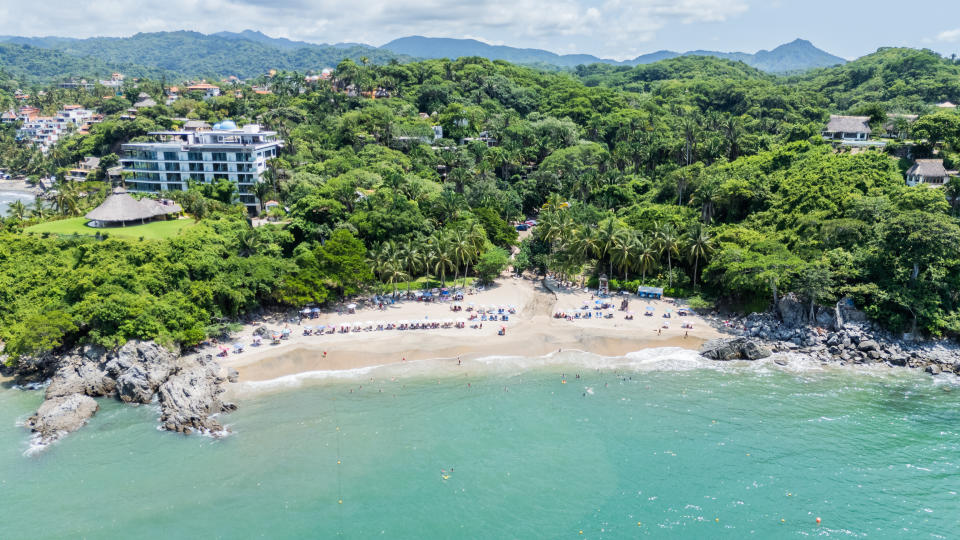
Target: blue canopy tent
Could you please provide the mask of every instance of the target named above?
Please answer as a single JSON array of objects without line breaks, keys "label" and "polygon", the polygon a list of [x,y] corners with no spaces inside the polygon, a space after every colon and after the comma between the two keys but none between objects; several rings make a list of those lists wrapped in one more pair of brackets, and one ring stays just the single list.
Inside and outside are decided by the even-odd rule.
[{"label": "blue canopy tent", "polygon": [[637,295],[642,298],[648,298],[661,299],[663,296],[663,287],[656,287],[640,286],[637,291]]}]

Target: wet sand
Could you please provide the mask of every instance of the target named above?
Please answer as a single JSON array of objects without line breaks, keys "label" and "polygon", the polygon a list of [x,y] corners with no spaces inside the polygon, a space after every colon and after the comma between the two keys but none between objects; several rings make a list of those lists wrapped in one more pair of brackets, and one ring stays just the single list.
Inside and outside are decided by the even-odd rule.
[{"label": "wet sand", "polygon": [[[659,301],[649,302],[629,296],[635,319],[626,321],[624,312],[616,311],[613,319],[566,320],[553,318],[553,312],[591,302],[590,294],[579,290],[560,290],[556,294],[546,291],[538,281],[503,277],[497,287],[466,297],[464,303],[473,302],[478,305],[517,305],[518,311],[509,322],[488,322],[480,329],[457,329],[352,332],[343,334],[302,336],[302,327],[288,323],[292,335],[280,345],[264,345],[220,359],[221,363],[236,368],[242,381],[263,381],[300,373],[320,371],[338,371],[430,359],[447,359],[455,365],[458,357],[462,360],[496,356],[539,356],[562,350],[581,350],[604,356],[621,356],[629,352],[658,347],[676,347],[697,350],[703,342],[721,335],[703,319],[695,315],[663,319],[662,313],[675,306]],[[326,314],[319,319],[306,321],[302,324],[341,324],[355,321],[438,320],[469,316],[466,312],[450,312],[449,303],[425,304],[418,302],[406,302],[385,311],[369,309],[350,315]],[[249,343],[254,327],[247,327],[241,333],[241,342]],[[647,304],[656,309],[656,316],[646,317],[641,314]],[[680,328],[682,322],[694,323],[693,331]],[[501,325],[507,328],[504,337],[496,334]],[[612,302],[618,307],[622,297],[615,297]],[[667,320],[671,328],[661,328]]]}]

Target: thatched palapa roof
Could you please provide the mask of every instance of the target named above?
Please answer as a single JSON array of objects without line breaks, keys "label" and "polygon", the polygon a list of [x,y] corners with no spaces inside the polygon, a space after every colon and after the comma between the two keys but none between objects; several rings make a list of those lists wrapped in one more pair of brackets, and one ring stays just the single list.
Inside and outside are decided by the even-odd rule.
[{"label": "thatched palapa roof", "polygon": [[929,178],[932,177],[947,177],[947,172],[941,159],[918,159],[912,167],[907,171],[907,175],[915,175]]},{"label": "thatched palapa roof", "polygon": [[174,203],[168,204],[162,204],[152,199],[146,198],[138,201],[122,189],[116,189],[104,202],[95,209],[86,214],[87,219],[105,222],[121,222],[145,220],[158,216],[175,213],[182,211],[180,205]]},{"label": "thatched palapa roof", "polygon": [[870,117],[830,115],[830,120],[825,131],[833,133],[870,133],[871,129],[869,126]]}]

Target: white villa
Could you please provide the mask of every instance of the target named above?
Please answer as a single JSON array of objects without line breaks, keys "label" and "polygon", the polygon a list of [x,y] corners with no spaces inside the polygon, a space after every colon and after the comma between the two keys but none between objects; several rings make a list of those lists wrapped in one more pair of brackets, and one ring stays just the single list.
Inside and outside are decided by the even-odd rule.
[{"label": "white villa", "polygon": [[217,124],[209,131],[167,131],[150,133],[157,138],[157,142],[123,144],[121,162],[124,172],[131,176],[126,183],[128,189],[133,192],[154,193],[175,190],[187,191],[189,181],[210,183],[219,179],[226,179],[237,185],[240,200],[254,213],[259,202],[253,190],[254,185],[262,181],[267,161],[276,155],[284,143],[276,138],[276,131],[262,131],[259,125],[246,125],[239,129],[230,119]]}]

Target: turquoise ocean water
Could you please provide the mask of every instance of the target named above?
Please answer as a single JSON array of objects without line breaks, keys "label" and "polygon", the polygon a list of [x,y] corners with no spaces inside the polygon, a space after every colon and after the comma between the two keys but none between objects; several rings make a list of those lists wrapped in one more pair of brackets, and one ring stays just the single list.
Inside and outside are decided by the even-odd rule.
[{"label": "turquoise ocean water", "polygon": [[225,419],[234,433],[227,438],[185,437],[157,431],[155,407],[132,408],[108,400],[88,426],[40,453],[31,453],[28,432],[18,425],[41,403],[41,392],[0,389],[0,490],[3,502],[0,538],[639,538],[790,538],[812,536],[847,538],[958,538],[960,526],[960,383],[899,369],[822,368],[795,356],[786,368],[769,362],[722,364],[704,362],[685,350],[649,350],[610,360],[573,352],[542,358],[500,358],[466,362],[462,367],[429,362],[242,385],[236,398],[242,408]]},{"label": "turquoise ocean water", "polygon": [[0,216],[6,217],[9,204],[17,200],[21,201],[26,205],[30,205],[34,202],[35,196],[29,193],[13,192],[0,192]]}]

